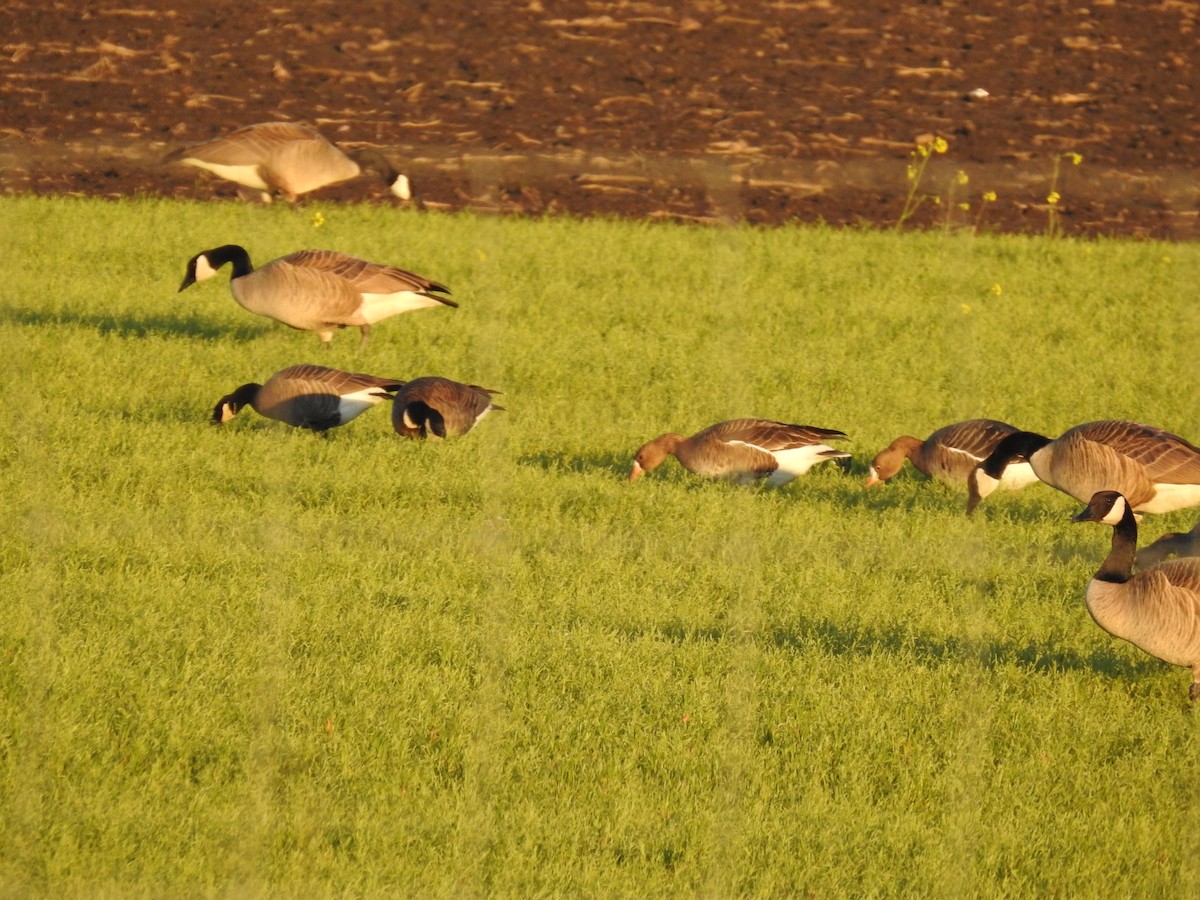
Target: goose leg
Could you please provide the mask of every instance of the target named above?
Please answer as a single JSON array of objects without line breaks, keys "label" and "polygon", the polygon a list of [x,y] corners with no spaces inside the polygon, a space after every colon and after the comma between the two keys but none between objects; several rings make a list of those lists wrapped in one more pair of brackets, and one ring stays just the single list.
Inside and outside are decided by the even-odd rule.
[{"label": "goose leg", "polygon": [[1195,702],[1200,696],[1200,681],[1193,681],[1189,689],[1189,702]]},{"label": "goose leg", "polygon": [[371,326],[369,324],[365,324],[360,327],[361,334],[360,347],[360,351],[365,350],[368,344]]},{"label": "goose leg", "polygon": [[333,330],[326,330],[322,331],[318,331],[317,333],[322,345],[325,350],[330,350],[332,345],[331,344],[333,334]]}]

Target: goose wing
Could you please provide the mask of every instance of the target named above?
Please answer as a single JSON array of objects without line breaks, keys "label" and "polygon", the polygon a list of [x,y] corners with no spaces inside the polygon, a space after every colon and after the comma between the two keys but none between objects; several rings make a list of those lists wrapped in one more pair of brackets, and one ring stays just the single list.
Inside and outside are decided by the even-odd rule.
[{"label": "goose wing", "polygon": [[1088,423],[1072,430],[1083,437],[1107,445],[1131,460],[1143,469],[1146,477],[1151,482],[1173,484],[1200,484],[1200,450],[1182,437],[1157,427],[1129,421],[1112,420]]},{"label": "goose wing", "polygon": [[429,418],[429,411],[435,413],[440,422],[439,430],[451,434],[464,434],[490,409],[494,408],[491,397],[496,391],[439,377],[427,377],[414,380],[401,387],[395,396],[396,411],[412,408],[421,411],[410,416],[412,420],[423,420]]},{"label": "goose wing", "polygon": [[1000,421],[987,419],[971,419],[946,426],[936,431],[927,439],[926,444],[937,445],[953,452],[964,454],[977,462],[981,462],[988,457],[1000,441],[1007,435],[1016,432],[1016,428]]},{"label": "goose wing", "polygon": [[[284,257],[292,265],[337,276],[350,284],[360,293],[385,295],[405,291],[427,295],[431,292],[451,293],[447,287],[417,274],[392,266],[375,263],[335,251],[310,249],[299,251]],[[458,306],[455,302],[443,297],[435,297],[439,301],[450,306]]]},{"label": "goose wing", "polygon": [[229,166],[248,166],[264,163],[283,145],[298,142],[311,142],[328,143],[319,133],[309,128],[291,123],[262,123],[241,128],[213,141],[180,150],[170,155],[167,159],[197,158],[216,165]]},{"label": "goose wing", "polygon": [[678,445],[674,452],[681,464],[690,471],[707,477],[746,480],[769,476],[777,470],[778,464],[773,453],[754,443],[746,441],[744,437],[749,436],[749,430],[735,428],[723,429],[722,425],[731,425],[735,423],[721,423],[705,430]]},{"label": "goose wing", "polygon": [[1140,572],[1126,583],[1122,605],[1106,610],[1107,622],[1099,622],[1103,628],[1133,643],[1152,655],[1174,664],[1191,666],[1200,659],[1200,560],[1189,558],[1168,561]]},{"label": "goose wing", "polygon": [[696,435],[696,439],[704,438],[726,443],[739,442],[759,448],[767,453],[821,444],[831,440],[844,440],[848,438],[844,432],[812,426],[785,423],[757,418],[743,418],[719,423],[708,428]]},{"label": "goose wing", "polygon": [[390,396],[403,382],[360,373],[351,373],[318,365],[302,364],[285,369],[272,376],[259,392],[258,403],[261,413],[299,427],[321,431],[338,426],[354,418],[364,410]]},{"label": "goose wing", "polygon": [[313,391],[320,390],[340,396],[374,389],[389,394],[393,393],[405,384],[403,380],[382,377],[364,373],[352,373],[333,368],[312,364],[302,364],[287,368],[276,374],[268,383],[277,379]]}]

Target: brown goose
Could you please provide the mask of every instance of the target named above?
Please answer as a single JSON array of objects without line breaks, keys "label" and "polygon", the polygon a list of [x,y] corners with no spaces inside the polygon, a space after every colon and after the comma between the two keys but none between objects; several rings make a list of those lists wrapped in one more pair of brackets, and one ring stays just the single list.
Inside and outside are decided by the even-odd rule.
[{"label": "brown goose", "polygon": [[1200,521],[1189,532],[1172,532],[1163,535],[1152,543],[1137,552],[1136,565],[1140,569],[1155,565],[1173,555],[1179,557],[1200,557]]},{"label": "brown goose", "polygon": [[990,456],[973,472],[969,480],[968,514],[996,488],[1010,462],[1026,458],[1038,479],[1085,503],[1098,491],[1115,490],[1122,493],[1135,513],[1162,513],[1200,504],[1200,449],[1178,436],[1157,427],[1121,420],[1103,420],[1075,426],[1056,439],[1030,432],[1016,432],[1002,439]]},{"label": "brown goose", "polygon": [[824,441],[848,439],[841,431],[755,418],[743,418],[715,424],[688,438],[672,433],[663,434],[642,446],[636,454],[629,480],[658,468],[668,455],[674,455],[685,468],[698,475],[747,483],[763,479],[771,486],[782,486],[824,460],[850,457],[849,453],[829,447]]},{"label": "brown goose", "polygon": [[404,381],[363,374],[349,373],[319,365],[301,364],[278,371],[264,384],[252,383],[244,384],[218,401],[211,420],[218,425],[228,422],[245,406],[249,405],[260,414],[292,426],[320,432],[345,424],[379,402],[389,398],[404,385]]},{"label": "brown goose", "polygon": [[[926,475],[951,485],[965,484],[974,468],[987,458],[1003,438],[1017,431],[1015,427],[999,421],[977,417],[940,428],[923,441],[913,436],[902,435],[877,454],[871,464],[869,477],[865,486],[870,487],[887,480],[899,472],[905,460],[910,460],[915,468]],[[1014,462],[1005,469],[1001,486],[1012,489],[1019,489],[1037,480],[1027,462]]]},{"label": "brown goose", "polygon": [[441,306],[457,307],[457,303],[434,292],[449,294],[448,287],[405,270],[329,250],[301,250],[271,261],[255,270],[247,251],[239,245],[225,245],[199,253],[190,259],[179,292],[197,282],[212,277],[226,263],[232,264],[230,288],[234,298],[243,308],[299,330],[313,331],[328,347],[335,329],[350,326],[360,327],[362,348],[368,343],[371,325],[390,316],[426,307]]},{"label": "brown goose", "polygon": [[413,198],[408,178],[398,173],[382,154],[372,149],[341,150],[312,128],[288,122],[272,122],[247,126],[210,142],[174,151],[163,162],[193,166],[262,193],[262,198],[268,203],[276,192],[293,203],[300,195],[357,177],[367,171],[375,172],[386,182],[392,194],[404,200]]},{"label": "brown goose", "polygon": [[1188,699],[1195,701],[1200,695],[1200,558],[1190,558],[1165,561],[1132,575],[1137,539],[1137,523],[1132,506],[1119,492],[1108,490],[1095,493],[1085,509],[1073,518],[1078,522],[1097,522],[1114,526],[1110,552],[1089,584],[1086,593],[1087,608],[1098,625],[1112,635],[1127,641],[1160,660],[1193,670]]},{"label": "brown goose", "polygon": [[392,413],[392,421],[395,431],[402,436],[415,439],[444,438],[465,434],[490,411],[505,409],[493,403],[492,395],[500,392],[474,385],[464,384],[441,377],[430,376],[418,378],[405,384],[395,395]]}]

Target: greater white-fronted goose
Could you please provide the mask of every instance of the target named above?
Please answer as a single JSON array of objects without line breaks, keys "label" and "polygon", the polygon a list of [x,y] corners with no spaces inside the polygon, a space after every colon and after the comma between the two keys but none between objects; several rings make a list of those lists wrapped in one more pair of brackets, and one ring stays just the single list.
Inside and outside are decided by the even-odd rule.
[{"label": "greater white-fronted goose", "polygon": [[392,194],[404,200],[411,200],[413,195],[409,179],[398,172],[379,151],[369,148],[343,150],[329,141],[315,129],[289,122],[272,122],[246,126],[212,141],[172,152],[163,161],[196,167],[248,188],[262,192],[263,201],[269,202],[273,194],[278,193],[291,202],[306,193],[357,177],[368,171],[374,172],[384,180]]},{"label": "greater white-fronted goose", "polygon": [[1136,564],[1139,569],[1149,567],[1163,561],[1172,556],[1183,557],[1200,557],[1200,521],[1190,531],[1166,533],[1150,544],[1138,551],[1136,557]]},{"label": "greater white-fronted goose", "polygon": [[[872,462],[866,488],[876,485],[898,474],[906,458],[922,473],[950,485],[964,485],[971,472],[990,455],[1002,439],[1018,430],[1007,423],[985,418],[974,418],[942,427],[923,440],[909,435],[899,436],[877,454]],[[1011,489],[1018,489],[1038,480],[1027,462],[1014,462],[1005,468],[1000,486]]]},{"label": "greater white-fronted goose", "polygon": [[629,481],[658,468],[668,455],[674,455],[685,468],[698,475],[749,484],[764,479],[771,486],[783,485],[825,460],[850,457],[850,453],[829,447],[826,441],[847,439],[847,435],[841,431],[755,418],[742,418],[714,424],[689,438],[673,433],[664,434],[648,442],[636,452]]},{"label": "greater white-fronted goose", "polygon": [[493,403],[492,396],[499,391],[435,376],[426,376],[407,382],[395,395],[392,412],[392,421],[395,431],[402,436],[415,439],[442,438],[466,434],[490,411],[505,409]]},{"label": "greater white-fronted goose", "polygon": [[404,381],[366,374],[350,373],[319,365],[301,364],[284,369],[271,376],[265,384],[247,383],[219,400],[213,412],[212,421],[219,425],[231,420],[244,406],[249,405],[260,414],[295,427],[321,432],[347,423],[371,407],[391,397],[404,385]]},{"label": "greater white-fronted goose", "polygon": [[1137,524],[1132,505],[1119,492],[1107,490],[1095,493],[1085,509],[1074,517],[1074,521],[1103,523],[1114,527],[1110,552],[1087,587],[1086,604],[1091,616],[1102,629],[1165,662],[1190,668],[1193,674],[1188,698],[1194,702],[1200,695],[1200,558],[1168,560],[1132,574],[1137,542]]},{"label": "greater white-fronted goose", "polygon": [[329,345],[335,329],[357,325],[361,331],[361,347],[367,346],[371,324],[401,313],[433,306],[457,307],[458,303],[437,293],[450,294],[448,287],[397,267],[375,263],[335,251],[312,249],[298,251],[271,261],[255,270],[246,249],[230,244],[204,251],[190,259],[180,292],[196,282],[211,278],[225,264],[232,264],[230,288],[235,300],[250,312],[271,318],[295,329],[315,332],[324,345]]},{"label": "greater white-fronted goose", "polygon": [[1121,492],[1135,513],[1162,513],[1200,504],[1200,450],[1181,437],[1156,427],[1124,420],[1102,420],[1075,426],[1055,439],[1031,432],[1016,432],[1002,439],[990,456],[970,475],[967,514],[997,486],[1007,465],[1016,460],[1026,459],[1040,480],[1085,503],[1098,491],[1113,490]]}]

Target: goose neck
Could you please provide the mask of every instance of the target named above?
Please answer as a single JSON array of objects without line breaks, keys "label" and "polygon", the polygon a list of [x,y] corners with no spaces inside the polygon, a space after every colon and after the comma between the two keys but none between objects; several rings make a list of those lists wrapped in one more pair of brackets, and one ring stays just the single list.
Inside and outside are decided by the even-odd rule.
[{"label": "goose neck", "polygon": [[1101,565],[1095,577],[1097,580],[1115,583],[1126,583],[1132,576],[1132,570],[1135,559],[1138,533],[1136,519],[1132,509],[1127,505],[1121,519],[1113,528],[1112,542],[1109,553]]},{"label": "goose neck", "polygon": [[990,455],[982,464],[982,468],[991,478],[999,479],[1010,462],[1019,457],[1027,459],[1035,452],[1052,442],[1050,438],[1034,432],[1014,432],[1001,440]]}]

